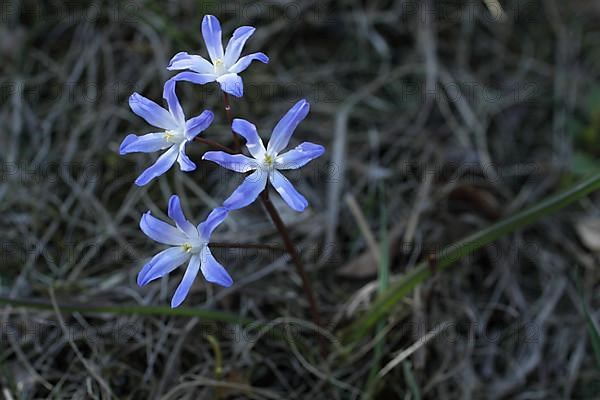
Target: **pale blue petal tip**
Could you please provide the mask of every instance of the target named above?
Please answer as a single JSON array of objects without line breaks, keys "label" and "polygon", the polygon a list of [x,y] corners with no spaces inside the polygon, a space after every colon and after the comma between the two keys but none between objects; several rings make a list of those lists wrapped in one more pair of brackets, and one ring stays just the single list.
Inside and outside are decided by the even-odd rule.
[{"label": "pale blue petal tip", "polygon": [[140,176],[139,176],[134,182],[136,186],[141,187],[145,186],[149,181],[146,177]]},{"label": "pale blue petal tip", "polygon": [[139,287],[144,287],[147,283],[145,280],[147,273],[150,269],[152,267],[152,263],[148,262],[150,263],[145,264],[141,271],[138,274],[137,279],[137,283]]},{"label": "pale blue petal tip", "polygon": [[154,177],[146,172],[147,170],[141,173],[140,176],[138,176],[134,182],[137,186],[142,187],[148,184]]},{"label": "pale blue petal tip", "polygon": [[212,283],[217,284],[224,287],[228,287],[232,286],[233,282],[232,278],[229,275],[223,268],[222,271],[216,273],[219,274],[214,276],[213,277]]},{"label": "pale blue petal tip", "polygon": [[172,219],[174,219],[174,216],[180,207],[180,203],[179,196],[175,194],[174,194],[170,196],[168,203],[168,216]]},{"label": "pale blue petal tip", "polygon": [[128,134],[124,139],[121,144],[119,149],[119,153],[120,155],[124,155],[128,153],[127,148],[127,146],[136,141],[137,137],[135,134]]},{"label": "pale blue petal tip", "polygon": [[171,302],[171,308],[173,309],[179,307],[181,304],[185,299],[186,298],[178,298],[176,299],[174,295]]},{"label": "pale blue petal tip", "polygon": [[270,60],[268,56],[266,54],[262,53],[258,53],[257,56],[257,60],[265,64],[268,64]]},{"label": "pale blue petal tip", "polygon": [[232,286],[233,282],[232,278],[229,275],[225,275],[223,281],[219,284],[225,287],[229,287]]}]

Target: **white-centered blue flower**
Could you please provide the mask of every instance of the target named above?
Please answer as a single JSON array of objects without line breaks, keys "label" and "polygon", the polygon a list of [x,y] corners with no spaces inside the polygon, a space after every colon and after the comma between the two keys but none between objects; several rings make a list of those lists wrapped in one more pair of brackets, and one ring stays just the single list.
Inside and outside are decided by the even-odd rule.
[{"label": "white-centered blue flower", "polygon": [[176,83],[172,81],[167,81],[164,86],[163,96],[168,105],[168,111],[154,102],[136,93],[130,96],[129,103],[131,110],[150,124],[163,130],[156,133],[151,133],[141,136],[130,134],[124,139],[120,146],[120,154],[123,155],[128,153],[137,152],[149,153],[167,149],[157,160],[153,165],[148,168],[136,179],[135,183],[139,186],[145,185],[153,179],[165,173],[177,161],[182,171],[191,171],[196,169],[196,164],[189,159],[185,152],[185,145],[191,141],[201,132],[208,128],[212,122],[214,116],[211,111],[205,110],[198,116],[186,121],[183,110],[175,92]]},{"label": "white-centered blue flower", "polygon": [[219,83],[223,91],[237,97],[243,97],[243,84],[242,79],[238,74],[244,71],[250,65],[252,61],[257,60],[265,64],[269,63],[269,59],[264,53],[259,52],[240,57],[243,48],[246,41],[254,32],[256,28],[249,26],[242,26],[235,30],[224,51],[222,44],[222,34],[220,22],[215,16],[207,15],[203,18],[201,30],[211,62],[198,55],[191,55],[186,52],[177,53],[171,60],[167,69],[172,70],[190,70],[179,74],[170,79],[178,81],[187,81],[198,84],[204,84],[215,81]]},{"label": "white-centered blue flower", "polygon": [[242,119],[234,119],[232,129],[238,134],[245,138],[247,147],[251,157],[241,154],[232,155],[221,151],[211,151],[204,154],[203,159],[212,161],[229,170],[244,173],[254,170],[253,174],[248,175],[242,183],[225,201],[223,205],[230,210],[242,208],[252,203],[265,188],[268,180],[287,204],[293,209],[300,212],[304,210],[309,203],[294,187],[291,183],[279,170],[285,170],[298,169],[323,154],[325,150],[323,146],[308,142],[304,142],[293,149],[284,153],[280,154],[287,146],[291,136],[298,125],[307,115],[309,111],[309,103],[305,100],[299,100],[284,116],[273,129],[270,141],[265,148],[254,124]]},{"label": "white-centered blue flower", "polygon": [[172,195],[169,201],[168,210],[169,217],[175,222],[175,227],[153,217],[149,211],[143,215],[140,221],[140,228],[150,238],[160,243],[172,246],[155,255],[142,269],[138,275],[137,282],[139,286],[143,286],[154,280],[165,276],[182,264],[189,262],[181,282],[177,288],[170,304],[174,308],[180,305],[186,297],[195,278],[200,270],[208,282],[214,283],[227,287],[232,286],[232,279],[225,269],[213,256],[208,246],[212,232],[227,216],[227,210],[221,207],[213,210],[205,220],[196,227],[184,217],[178,195]]}]

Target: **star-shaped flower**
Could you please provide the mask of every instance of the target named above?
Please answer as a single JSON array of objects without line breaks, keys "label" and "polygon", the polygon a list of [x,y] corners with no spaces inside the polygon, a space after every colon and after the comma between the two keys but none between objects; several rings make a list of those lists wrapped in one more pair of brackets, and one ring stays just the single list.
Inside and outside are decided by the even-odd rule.
[{"label": "star-shaped flower", "polygon": [[205,220],[196,227],[184,217],[178,195],[172,195],[169,201],[168,214],[177,226],[173,226],[155,218],[148,212],[143,215],[140,221],[140,228],[150,238],[160,243],[172,246],[155,255],[142,269],[138,275],[137,282],[139,286],[143,286],[154,280],[165,276],[182,264],[189,261],[185,274],[172,299],[171,306],[174,308],[180,305],[186,297],[195,278],[200,269],[207,281],[227,287],[231,286],[233,282],[230,276],[224,268],[213,256],[208,246],[212,232],[227,216],[227,210],[221,207],[213,210]]},{"label": "star-shaped flower", "polygon": [[190,55],[186,52],[180,52],[172,58],[167,69],[172,70],[190,70],[179,74],[170,79],[178,81],[187,81],[198,84],[204,84],[217,81],[223,91],[237,97],[243,97],[243,84],[242,79],[238,74],[245,70],[255,59],[266,64],[270,61],[264,53],[260,52],[250,54],[240,58],[243,47],[248,38],[254,33],[255,28],[250,26],[243,26],[236,29],[223,52],[221,26],[218,19],[211,15],[206,15],[202,22],[202,33],[210,58],[211,62],[198,55]]},{"label": "star-shaped flower", "polygon": [[129,105],[133,112],[144,119],[150,124],[164,131],[156,133],[151,133],[141,136],[130,134],[121,142],[120,155],[135,152],[149,153],[167,149],[157,160],[154,164],[145,170],[135,181],[136,185],[141,186],[145,185],[153,179],[163,174],[177,161],[182,171],[191,171],[196,169],[196,165],[185,155],[185,145],[191,141],[201,132],[208,128],[212,122],[214,116],[212,112],[205,110],[198,116],[186,121],[183,110],[176,95],[174,81],[167,81],[164,86],[163,97],[167,101],[169,109],[168,111],[154,102],[136,93],[130,96]]},{"label": "star-shaped flower", "polygon": [[209,151],[204,154],[203,159],[212,161],[227,169],[244,173],[254,170],[230,196],[223,204],[229,210],[239,209],[252,203],[265,188],[268,180],[291,208],[300,212],[304,210],[308,204],[307,200],[298,192],[290,182],[279,170],[285,170],[298,169],[323,154],[325,150],[323,146],[308,142],[303,142],[295,148],[282,154],[278,154],[286,148],[291,136],[298,125],[307,115],[309,111],[309,103],[304,100],[299,100],[284,116],[273,129],[272,135],[266,150],[254,124],[242,119],[234,119],[232,126],[233,130],[245,138],[248,150],[252,157],[241,154],[232,155],[221,151]]}]

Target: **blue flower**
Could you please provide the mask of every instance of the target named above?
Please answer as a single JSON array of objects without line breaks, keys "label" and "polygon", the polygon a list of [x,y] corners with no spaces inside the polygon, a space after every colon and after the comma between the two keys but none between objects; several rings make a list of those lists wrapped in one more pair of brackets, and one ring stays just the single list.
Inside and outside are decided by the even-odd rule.
[{"label": "blue flower", "polygon": [[175,81],[169,81],[164,85],[163,97],[168,102],[169,112],[154,102],[136,93],[130,96],[129,105],[133,112],[144,119],[150,124],[164,130],[157,133],[151,133],[141,136],[130,134],[124,139],[120,146],[120,154],[123,155],[128,153],[137,152],[149,153],[167,149],[157,160],[154,164],[145,170],[135,181],[136,185],[141,186],[145,185],[153,179],[165,173],[177,161],[182,171],[191,171],[196,169],[196,165],[185,155],[185,145],[191,141],[201,132],[208,128],[212,122],[214,116],[212,112],[206,110],[199,115],[186,121],[183,111],[175,92]]},{"label": "blue flower", "polygon": [[298,192],[290,182],[279,170],[285,170],[298,169],[323,154],[325,150],[323,146],[308,142],[303,142],[295,148],[282,154],[278,154],[287,147],[291,136],[298,125],[307,115],[309,111],[309,103],[304,100],[299,100],[285,115],[278,123],[273,130],[271,138],[266,150],[254,124],[242,119],[234,119],[232,126],[233,130],[245,138],[248,150],[252,157],[241,154],[232,155],[221,151],[211,151],[204,154],[203,159],[212,161],[229,170],[244,173],[254,170],[230,196],[223,204],[229,210],[239,209],[252,203],[265,188],[268,180],[291,208],[300,212],[304,210],[308,204],[307,200]]},{"label": "blue flower", "polygon": [[231,286],[233,282],[231,277],[220,263],[213,256],[208,246],[212,232],[227,216],[227,210],[221,207],[213,210],[205,220],[196,227],[185,218],[177,195],[172,195],[169,201],[168,210],[168,215],[176,223],[175,227],[153,217],[149,211],[143,215],[140,221],[140,228],[150,238],[160,243],[172,246],[155,255],[142,269],[138,275],[137,282],[139,286],[143,286],[154,280],[162,277],[168,274],[180,265],[189,261],[185,274],[172,299],[171,306],[174,308],[180,305],[186,297],[196,276],[200,270],[207,281],[227,287]]},{"label": "blue flower", "polygon": [[252,61],[257,60],[265,64],[269,63],[269,58],[262,52],[253,53],[239,58],[246,41],[254,32],[256,28],[249,26],[243,26],[236,29],[223,52],[221,27],[218,19],[211,15],[206,15],[202,22],[202,33],[211,61],[197,55],[190,55],[186,52],[180,52],[172,58],[167,69],[172,70],[190,70],[179,74],[171,79],[179,81],[187,81],[198,84],[204,84],[217,81],[223,91],[237,97],[243,97],[243,83],[241,78],[238,74],[245,70],[250,65]]}]

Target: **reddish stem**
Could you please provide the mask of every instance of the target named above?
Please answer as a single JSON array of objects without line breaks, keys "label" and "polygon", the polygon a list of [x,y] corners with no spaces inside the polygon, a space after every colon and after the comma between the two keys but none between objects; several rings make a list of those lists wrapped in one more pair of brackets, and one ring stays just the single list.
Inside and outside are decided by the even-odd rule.
[{"label": "reddish stem", "polygon": [[[303,290],[308,302],[311,315],[314,323],[319,327],[323,327],[322,321],[320,315],[313,290],[305,270],[299,253],[294,245],[287,228],[269,197],[268,190],[268,186],[260,195],[261,200],[282,238],[285,247],[291,258],[302,281]],[[318,335],[319,339],[320,349],[322,356],[326,356],[326,343],[322,335]]]},{"label": "reddish stem", "polygon": [[[314,324],[320,327],[323,327],[322,321],[314,293],[307,274],[304,268],[301,257],[292,241],[287,228],[276,209],[269,198],[268,187],[261,193],[260,198],[271,219],[275,225],[294,264],[297,272],[301,279],[305,296],[308,302],[311,315]],[[234,139],[234,149],[230,149],[218,144],[218,148],[225,148],[230,154],[241,153],[241,148],[237,134],[233,131]],[[225,109],[230,125],[233,121],[232,111],[229,102],[228,95],[224,92],[224,99]],[[326,343],[322,335],[319,335],[320,352],[323,357],[326,355]]]},{"label": "reddish stem", "polygon": [[227,147],[215,141],[198,136],[193,139],[199,142],[218,149],[228,153],[231,154],[237,154],[234,150]]},{"label": "reddish stem", "polygon": [[286,249],[279,246],[275,246],[271,245],[256,243],[230,243],[214,242],[209,243],[209,247],[218,248],[226,248],[249,249],[258,249],[276,251],[287,251]]}]

